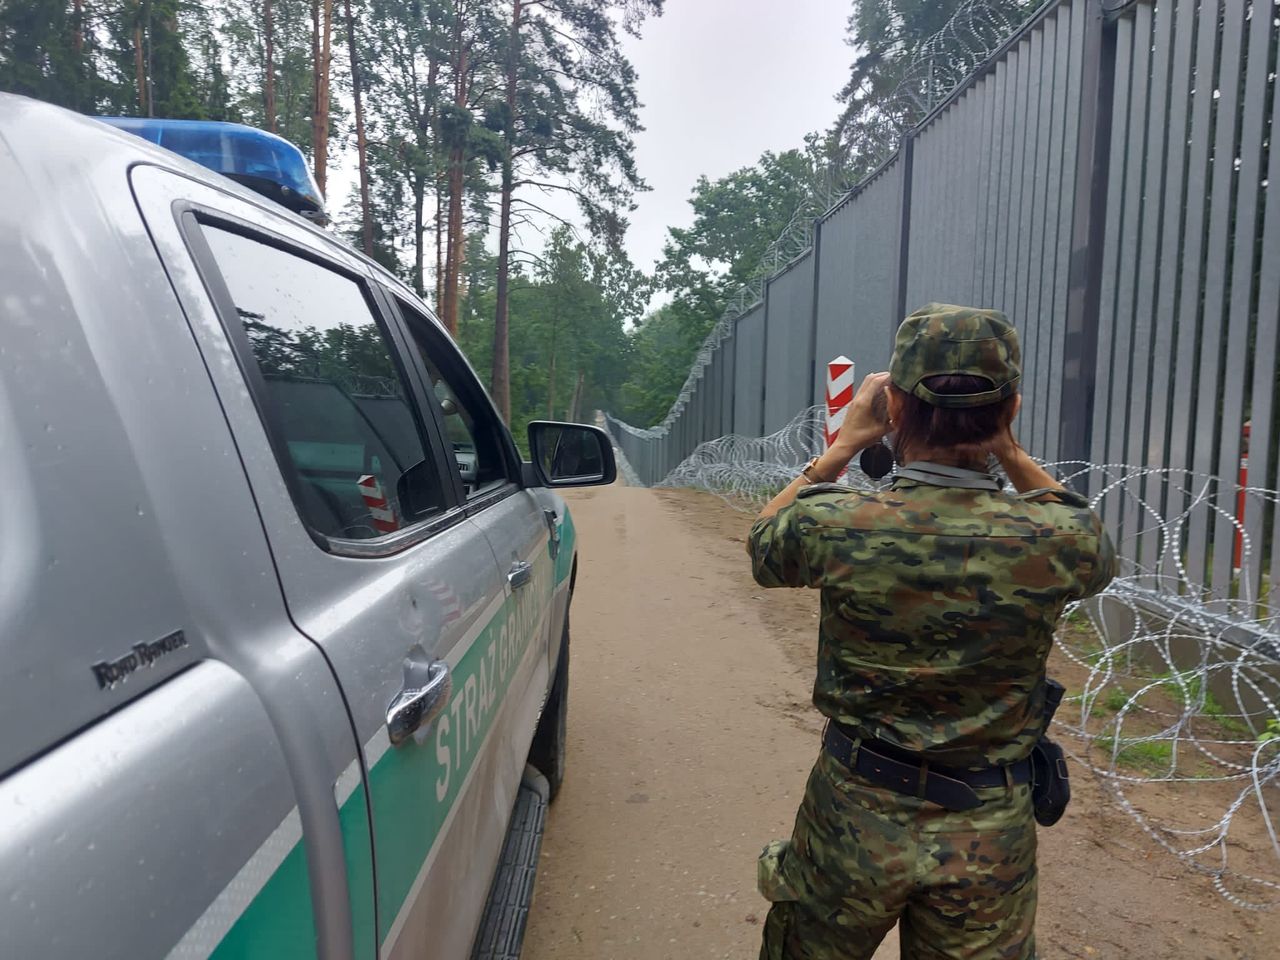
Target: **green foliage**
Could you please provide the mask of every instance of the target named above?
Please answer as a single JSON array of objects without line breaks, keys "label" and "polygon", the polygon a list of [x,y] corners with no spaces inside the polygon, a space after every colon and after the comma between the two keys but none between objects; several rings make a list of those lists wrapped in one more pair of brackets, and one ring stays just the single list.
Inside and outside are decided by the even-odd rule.
[{"label": "green foliage", "polygon": [[1121,737],[1117,751],[1117,739],[1113,736],[1102,736],[1095,739],[1094,744],[1109,757],[1114,753],[1117,766],[1132,768],[1148,773],[1168,773],[1172,765],[1172,744],[1166,740],[1146,740],[1130,741]]},{"label": "green foliage", "polygon": [[93,36],[85,32],[86,18],[63,0],[12,0],[0,5],[0,89],[63,104],[78,110],[92,110],[105,92],[106,81],[98,73],[94,62],[96,49]]},{"label": "green foliage", "polygon": [[1122,688],[1118,687],[1112,687],[1107,693],[1102,702],[1106,709],[1114,713],[1119,711],[1125,707],[1129,702],[1131,698],[1131,694]]},{"label": "green foliage", "polygon": [[[633,268],[575,239],[565,226],[552,232],[538,265],[532,271],[514,270],[510,280],[511,429],[521,442],[531,420],[552,418],[591,422],[595,409],[617,409],[618,389],[626,368],[628,345],[623,324],[634,315],[644,280]],[[461,312],[458,340],[475,369],[487,371],[492,358],[495,293],[491,284],[493,257],[477,250],[468,265],[474,271]]]},{"label": "green foliage", "polygon": [[757,274],[766,250],[810,200],[818,178],[816,157],[811,148],[780,153],[765,152],[753,166],[742,168],[716,180],[700,177],[689,200],[695,217],[690,228],[671,228],[655,278],[671,301],[644,320],[631,334],[631,362],[618,411],[623,418],[640,426],[660,422],[679,392],[700,345],[723,312],[730,297]]}]

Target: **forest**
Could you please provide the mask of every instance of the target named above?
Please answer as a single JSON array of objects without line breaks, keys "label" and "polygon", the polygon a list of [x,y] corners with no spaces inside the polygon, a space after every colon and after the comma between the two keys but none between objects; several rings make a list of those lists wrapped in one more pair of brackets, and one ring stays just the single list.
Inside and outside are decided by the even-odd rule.
[{"label": "forest", "polygon": [[[586,419],[602,408],[638,425],[660,421],[685,379],[691,359],[735,291],[754,277],[766,249],[801,210],[852,185],[874,165],[878,131],[903,129],[920,118],[923,91],[910,74],[926,44],[957,43],[954,18],[1017,18],[1031,5],[1003,0],[829,0],[848,3],[849,81],[841,91],[814,90],[813,97],[833,96],[831,126],[782,153],[767,152],[722,178],[700,177],[690,193],[691,223],[669,228],[661,260],[649,271],[629,261],[623,244],[630,214],[647,185],[635,162],[634,138],[641,128],[637,73],[624,53],[624,38],[663,12],[664,0],[232,0],[219,6],[184,0],[0,0],[0,91],[27,95],[86,113],[234,121],[276,132],[301,147],[326,198],[332,229],[403,278],[432,306],[467,354],[518,437],[532,418]],[[331,178],[338,158],[349,159],[355,178]],[[567,219],[549,196],[569,197],[578,215]]]}]

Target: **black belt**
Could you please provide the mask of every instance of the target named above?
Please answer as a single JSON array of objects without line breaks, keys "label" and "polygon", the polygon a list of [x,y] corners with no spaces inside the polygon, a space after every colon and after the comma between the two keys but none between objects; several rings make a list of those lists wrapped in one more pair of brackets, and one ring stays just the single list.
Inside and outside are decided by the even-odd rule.
[{"label": "black belt", "polygon": [[927,800],[952,811],[973,810],[983,805],[974,788],[1009,786],[1031,782],[1032,764],[1026,759],[1011,764],[988,767],[980,770],[962,770],[934,765],[880,741],[859,741],[850,737],[834,722],[828,722],[823,737],[824,746],[834,759],[871,782],[897,792]]}]

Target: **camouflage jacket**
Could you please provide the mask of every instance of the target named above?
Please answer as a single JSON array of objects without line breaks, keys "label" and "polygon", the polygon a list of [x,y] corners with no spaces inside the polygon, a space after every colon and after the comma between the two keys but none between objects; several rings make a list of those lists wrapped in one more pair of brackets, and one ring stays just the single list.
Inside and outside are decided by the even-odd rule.
[{"label": "camouflage jacket", "polygon": [[887,492],[864,493],[826,484],[805,488],[793,504],[754,525],[749,542],[755,578],[764,587],[812,587],[821,589],[821,619],[814,701],[820,712],[855,729],[863,738],[879,738],[951,766],[980,766],[1025,758],[1043,731],[1045,665],[1057,621],[1068,602],[1099,593],[1115,575],[1116,557],[1110,540],[1084,498],[1074,493],[1038,491],[1024,495],[932,485],[899,478]]}]

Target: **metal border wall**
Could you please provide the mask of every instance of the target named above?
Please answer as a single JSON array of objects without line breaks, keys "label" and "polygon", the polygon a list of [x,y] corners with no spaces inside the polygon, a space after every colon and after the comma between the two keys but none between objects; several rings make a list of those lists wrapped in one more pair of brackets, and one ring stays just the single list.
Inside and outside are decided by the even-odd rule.
[{"label": "metal border wall", "polygon": [[[1046,459],[1155,466],[1202,476],[1234,481],[1250,446],[1250,485],[1280,487],[1275,413],[1280,400],[1280,202],[1267,204],[1268,187],[1280,178],[1280,152],[1268,149],[1280,102],[1271,72],[1280,38],[1270,16],[1253,16],[1245,0],[1055,0],[1046,4],[901,141],[898,151],[814,224],[812,248],[765,283],[763,300],[746,310],[713,345],[689,398],[673,409],[668,428],[642,432],[610,419],[615,434],[643,483],[658,483],[702,442],[732,433],[755,438],[780,428],[798,412],[822,400],[824,363],[843,352],[864,372],[887,364],[894,329],[905,312],[933,299],[1004,309],[1023,335],[1025,392],[1019,436],[1032,452]],[[1280,511],[1247,492],[1241,501],[1245,539],[1273,557],[1270,571],[1255,563],[1245,584],[1233,585],[1233,512],[1200,511],[1184,533],[1190,580],[1223,597],[1234,588],[1255,599],[1280,585]],[[1189,495],[1166,474],[1141,478],[1102,502],[1104,515],[1130,559],[1149,569],[1158,548],[1134,493],[1159,512],[1177,515]]]}]

